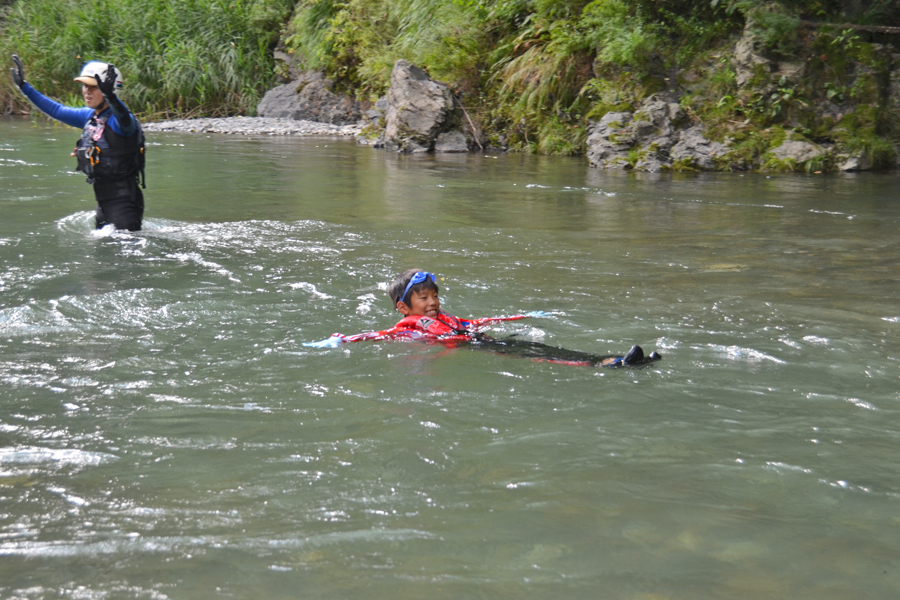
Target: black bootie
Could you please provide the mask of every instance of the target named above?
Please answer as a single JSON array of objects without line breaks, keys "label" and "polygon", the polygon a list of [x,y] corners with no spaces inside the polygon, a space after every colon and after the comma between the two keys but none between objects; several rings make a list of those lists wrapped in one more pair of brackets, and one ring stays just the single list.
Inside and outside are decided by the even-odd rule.
[{"label": "black bootie", "polygon": [[623,358],[622,362],[626,365],[632,365],[641,362],[644,358],[644,354],[642,348],[638,345],[634,345],[629,351]]}]

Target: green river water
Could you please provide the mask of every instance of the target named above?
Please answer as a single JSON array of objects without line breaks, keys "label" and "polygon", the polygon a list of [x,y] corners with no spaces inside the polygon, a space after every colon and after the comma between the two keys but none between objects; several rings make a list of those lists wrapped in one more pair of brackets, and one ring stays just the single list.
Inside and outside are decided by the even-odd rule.
[{"label": "green river water", "polygon": [[[150,133],[144,232],[93,231],[93,194],[68,157],[78,131],[8,119],[0,127],[0,598],[289,599],[798,599],[896,598],[900,593],[900,266],[900,175],[884,174],[825,176],[745,174],[661,175],[614,173],[590,169],[584,160],[508,155],[403,156],[356,146],[352,140]],[[436,273],[444,309],[465,318],[551,310],[553,315],[494,327],[492,332],[600,354],[624,353],[634,342],[665,357],[648,368],[601,369],[567,366],[415,342],[366,342],[333,349],[304,348],[303,342],[389,327],[399,320],[384,292],[393,275],[412,266]]]}]

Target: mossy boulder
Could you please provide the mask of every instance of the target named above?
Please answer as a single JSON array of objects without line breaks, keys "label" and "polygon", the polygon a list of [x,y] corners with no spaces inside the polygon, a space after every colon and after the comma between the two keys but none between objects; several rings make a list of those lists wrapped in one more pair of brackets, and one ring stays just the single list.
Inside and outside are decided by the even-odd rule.
[{"label": "mossy boulder", "polygon": [[655,96],[648,99],[634,112],[607,113],[601,120],[588,125],[587,153],[591,165],[600,168],[632,169],[653,172],[667,170],[712,170],[716,168],[716,160],[728,151],[724,144],[709,141],[703,134],[704,127],[700,124],[692,124],[679,104],[666,96]]}]

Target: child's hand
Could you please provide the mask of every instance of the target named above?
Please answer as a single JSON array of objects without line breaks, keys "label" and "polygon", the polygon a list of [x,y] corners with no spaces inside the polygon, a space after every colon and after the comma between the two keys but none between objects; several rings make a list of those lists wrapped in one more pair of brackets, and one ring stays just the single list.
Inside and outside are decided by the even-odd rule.
[{"label": "child's hand", "polygon": [[321,348],[337,348],[341,343],[345,341],[345,337],[337,332],[330,337],[326,339],[315,342],[309,342],[303,343],[303,346]]},{"label": "child's hand", "polygon": [[523,314],[523,316],[528,317],[546,317],[554,315],[552,312],[540,311],[534,311]]}]

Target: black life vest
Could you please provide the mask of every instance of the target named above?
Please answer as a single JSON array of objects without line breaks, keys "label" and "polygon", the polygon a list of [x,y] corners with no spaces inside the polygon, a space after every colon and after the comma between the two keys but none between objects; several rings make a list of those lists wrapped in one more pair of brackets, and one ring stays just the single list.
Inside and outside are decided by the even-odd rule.
[{"label": "black life vest", "polygon": [[108,115],[93,116],[84,127],[81,138],[77,141],[74,155],[77,160],[77,170],[86,174],[88,183],[110,183],[128,180],[140,176],[142,187],[146,187],[144,182],[145,148],[144,136],[140,123],[136,121],[137,131],[130,137],[121,136],[107,126]]}]

